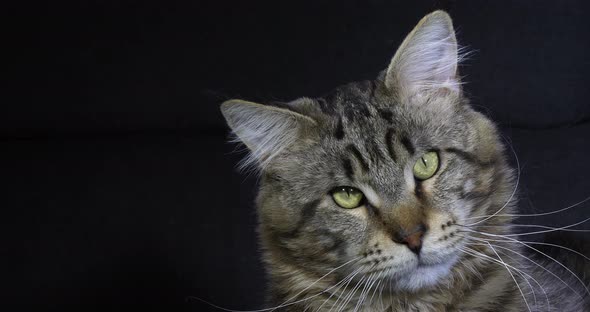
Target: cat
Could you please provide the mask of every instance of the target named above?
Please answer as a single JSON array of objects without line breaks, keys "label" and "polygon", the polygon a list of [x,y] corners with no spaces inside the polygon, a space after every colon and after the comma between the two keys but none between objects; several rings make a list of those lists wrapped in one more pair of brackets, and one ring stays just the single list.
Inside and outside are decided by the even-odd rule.
[{"label": "cat", "polygon": [[436,11],[424,17],[401,44],[388,66],[375,80],[347,84],[320,98],[302,98],[286,103],[261,104],[240,100],[228,100],[221,105],[222,114],[235,135],[250,151],[242,166],[256,169],[261,177],[257,200],[260,240],[269,277],[269,311],[559,311],[568,312],[588,310],[588,292],[583,281],[565,266],[546,258],[533,260],[524,254],[532,248],[546,255],[542,250],[515,239],[513,221],[516,211],[517,173],[508,165],[506,148],[493,122],[472,108],[464,94],[457,67],[461,58],[451,18],[445,11]]}]

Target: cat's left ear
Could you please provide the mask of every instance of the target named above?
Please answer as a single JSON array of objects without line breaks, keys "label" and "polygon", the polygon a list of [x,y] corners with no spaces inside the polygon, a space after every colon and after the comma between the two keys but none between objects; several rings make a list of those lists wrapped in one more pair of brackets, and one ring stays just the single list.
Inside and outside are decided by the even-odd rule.
[{"label": "cat's left ear", "polygon": [[246,167],[250,165],[257,165],[260,169],[264,169],[271,161],[276,156],[299,141],[316,126],[316,121],[307,116],[288,109],[271,106],[240,100],[228,100],[221,105],[221,111],[231,129],[238,139],[246,145],[251,152],[249,157],[244,160],[242,167]]},{"label": "cat's left ear", "polygon": [[405,39],[398,49],[386,72],[385,85],[391,91],[404,98],[423,92],[442,90],[453,92],[460,92],[460,84],[457,76],[458,50],[455,34],[450,16],[445,11],[436,11],[424,17]]}]

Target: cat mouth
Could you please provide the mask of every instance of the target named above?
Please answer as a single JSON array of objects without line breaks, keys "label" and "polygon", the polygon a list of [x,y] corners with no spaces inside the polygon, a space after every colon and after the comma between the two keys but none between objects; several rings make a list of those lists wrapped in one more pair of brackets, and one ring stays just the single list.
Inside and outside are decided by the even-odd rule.
[{"label": "cat mouth", "polygon": [[442,266],[447,267],[451,267],[456,263],[458,258],[456,254],[452,254],[448,255],[435,257],[422,257],[418,258],[418,262],[416,268],[417,269],[430,269]]},{"label": "cat mouth", "polygon": [[[385,268],[372,272],[373,276],[377,275],[379,279],[388,280],[392,291],[400,290],[409,291],[415,291],[429,287],[435,286],[452,272],[452,268],[456,262],[455,257],[442,257],[435,261],[424,261],[420,259],[411,263],[406,263],[398,265],[396,270],[391,267]],[[384,276],[379,274],[386,271]]]},{"label": "cat mouth", "polygon": [[427,268],[442,264],[443,262],[434,263],[430,262],[419,261],[417,267],[418,268]]},{"label": "cat mouth", "polygon": [[447,256],[439,257],[441,256],[437,257],[418,257],[417,267],[430,267],[446,263],[450,261],[452,257]]}]

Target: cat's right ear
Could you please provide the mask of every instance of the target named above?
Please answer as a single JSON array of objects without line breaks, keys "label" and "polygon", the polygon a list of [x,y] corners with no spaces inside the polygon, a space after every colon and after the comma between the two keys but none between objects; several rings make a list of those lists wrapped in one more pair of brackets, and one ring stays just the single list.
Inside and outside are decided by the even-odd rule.
[{"label": "cat's right ear", "polygon": [[388,89],[395,92],[403,98],[407,98],[419,93],[446,90],[452,92],[460,92],[460,83],[457,75],[458,53],[458,48],[452,21],[448,14],[443,11],[436,11],[425,16],[405,39],[398,49],[386,72],[385,83]]},{"label": "cat's right ear", "polygon": [[305,132],[316,126],[316,122],[309,117],[290,110],[241,100],[234,99],[222,103],[221,107],[221,111],[231,129],[236,136],[237,140],[245,144],[251,152],[249,157],[244,160],[242,167],[246,167],[256,164],[263,170],[273,158],[279,154],[286,148],[293,145]]}]

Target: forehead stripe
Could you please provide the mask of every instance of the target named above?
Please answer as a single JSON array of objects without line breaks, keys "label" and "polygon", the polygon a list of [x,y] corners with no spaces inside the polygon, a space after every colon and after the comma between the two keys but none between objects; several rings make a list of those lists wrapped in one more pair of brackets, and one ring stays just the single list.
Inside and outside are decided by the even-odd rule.
[{"label": "forehead stripe", "polygon": [[412,143],[408,138],[407,136],[402,136],[401,141],[401,142],[404,147],[410,154],[414,154],[415,152],[415,148]]},{"label": "forehead stripe", "polygon": [[361,167],[365,172],[369,171],[369,167],[367,163],[359,150],[352,144],[349,145],[345,148],[352,153],[352,154],[357,160]]},{"label": "forehead stripe", "polygon": [[352,182],[354,179],[354,170],[351,162],[349,158],[344,158],[342,161],[343,166],[345,173],[345,174]]},{"label": "forehead stripe", "polygon": [[370,159],[372,163],[376,163],[379,160],[384,158],[382,151],[377,142],[371,138],[366,141],[366,150]]},{"label": "forehead stripe", "polygon": [[395,133],[395,131],[393,128],[389,128],[386,133],[385,140],[388,151],[390,156],[394,162],[397,162],[397,157],[394,149],[393,142],[393,137]]},{"label": "forehead stripe", "polygon": [[344,138],[345,134],[343,126],[343,122],[341,117],[339,117],[334,135],[337,140],[341,140]]}]

